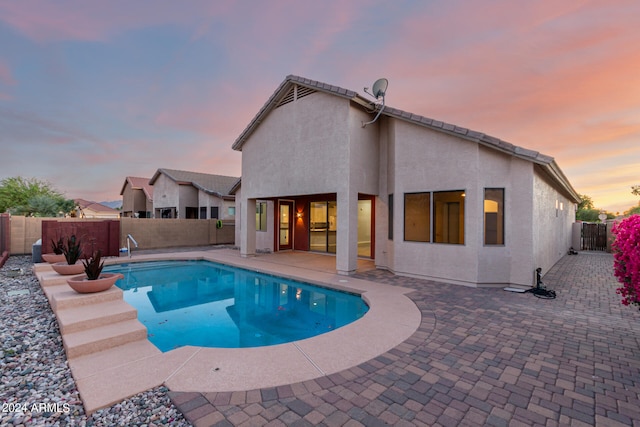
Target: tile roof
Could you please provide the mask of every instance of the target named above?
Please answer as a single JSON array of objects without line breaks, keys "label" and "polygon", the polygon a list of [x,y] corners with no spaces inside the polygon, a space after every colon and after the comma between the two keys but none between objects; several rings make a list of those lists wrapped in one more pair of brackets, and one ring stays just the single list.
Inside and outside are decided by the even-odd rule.
[{"label": "tile roof", "polygon": [[212,194],[219,197],[230,196],[230,191],[235,185],[240,177],[235,177],[202,173],[162,168],[159,168],[149,182],[152,186],[162,173],[178,184],[185,184],[192,185],[208,194]]},{"label": "tile roof", "polygon": [[127,183],[129,183],[133,189],[141,189],[145,194],[148,200],[153,201],[153,186],[149,183],[151,179],[147,178],[127,176],[121,190],[120,195],[123,195]]},{"label": "tile roof", "polygon": [[[427,128],[459,137],[531,162],[540,165],[547,174],[564,189],[568,196],[573,199],[576,203],[580,202],[580,198],[552,157],[540,153],[536,151],[517,146],[501,139],[476,131],[394,108],[387,105],[383,110],[382,115],[413,123]],[[242,146],[270,111],[276,107],[278,103],[286,94],[292,85],[297,84],[348,99],[364,106],[370,106],[371,101],[353,91],[295,75],[289,75],[283,81],[232,145],[233,150],[242,151]]]},{"label": "tile roof", "polygon": [[113,213],[118,213],[119,211],[103,204],[78,198],[79,199],[74,199],[75,204],[82,210],[90,210],[94,212]]}]

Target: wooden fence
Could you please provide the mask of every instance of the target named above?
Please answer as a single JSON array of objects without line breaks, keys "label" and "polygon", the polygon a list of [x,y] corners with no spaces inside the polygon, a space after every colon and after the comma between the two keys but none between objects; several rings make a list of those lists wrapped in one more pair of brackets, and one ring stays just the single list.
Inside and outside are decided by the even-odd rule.
[{"label": "wooden fence", "polygon": [[51,242],[56,241],[60,238],[66,239],[74,234],[81,244],[81,249],[84,258],[92,255],[94,251],[100,251],[103,256],[119,256],[120,232],[120,220],[98,220],[76,219],[73,220],[46,220],[42,221],[42,246],[41,251],[43,254],[52,252],[52,247]]},{"label": "wooden fence", "polygon": [[582,245],[581,250],[598,251],[607,251],[607,223],[582,223]]},{"label": "wooden fence", "polygon": [[[179,247],[217,245],[224,244],[231,245],[235,244],[235,222],[231,220],[223,220],[220,228],[216,220],[202,219],[169,219],[123,218],[115,220],[40,218],[7,215],[5,229],[0,228],[0,242],[8,242],[8,252],[12,255],[20,255],[31,254],[33,245],[38,239],[42,239],[41,253],[51,253],[51,240],[73,233],[87,241],[83,251],[90,255],[92,249],[101,249],[103,254],[118,255],[118,248],[127,247],[127,235],[131,234],[136,240],[140,249],[157,249]],[[136,250],[132,246],[132,253]]]}]

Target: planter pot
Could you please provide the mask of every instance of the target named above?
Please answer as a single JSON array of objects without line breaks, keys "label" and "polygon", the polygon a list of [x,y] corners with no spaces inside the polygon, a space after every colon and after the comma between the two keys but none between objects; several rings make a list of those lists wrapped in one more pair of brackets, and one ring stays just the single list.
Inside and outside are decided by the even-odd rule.
[{"label": "planter pot", "polygon": [[98,279],[90,280],[84,275],[74,276],[67,279],[67,282],[72,289],[79,293],[93,293],[107,290],[113,286],[118,279],[125,278],[121,273],[102,273]]},{"label": "planter pot", "polygon": [[76,262],[76,264],[69,265],[66,261],[62,262],[59,262],[51,264],[53,270],[62,275],[76,275],[80,274],[84,272],[84,266],[82,262]]},{"label": "planter pot", "polygon": [[64,254],[60,254],[49,253],[45,254],[42,254],[42,259],[46,262],[51,264],[59,262],[64,262],[65,258]]}]

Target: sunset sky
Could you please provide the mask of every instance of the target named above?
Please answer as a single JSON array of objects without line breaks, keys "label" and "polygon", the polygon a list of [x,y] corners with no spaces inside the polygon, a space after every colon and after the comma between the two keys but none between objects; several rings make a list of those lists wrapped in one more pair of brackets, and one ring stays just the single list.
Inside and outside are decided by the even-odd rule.
[{"label": "sunset sky", "polygon": [[226,175],[241,176],[241,154],[230,148],[234,141],[286,76],[294,74],[361,92],[380,77],[388,77],[387,105],[472,129],[554,157],[578,193],[590,195],[598,208],[618,213],[638,204],[639,198],[631,194],[631,186],[640,182],[640,1],[624,1],[341,1],[99,1],[0,1],[0,179],[16,176],[46,180],[67,197],[104,201],[117,200],[126,176],[151,177],[159,167]]}]

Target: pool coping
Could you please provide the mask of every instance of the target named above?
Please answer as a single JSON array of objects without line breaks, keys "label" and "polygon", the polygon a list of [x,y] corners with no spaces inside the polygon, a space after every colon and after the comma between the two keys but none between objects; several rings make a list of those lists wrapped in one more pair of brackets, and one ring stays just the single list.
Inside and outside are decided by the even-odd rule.
[{"label": "pool coping", "polygon": [[[206,348],[187,346],[163,353],[144,338],[89,354],[67,359],[87,413],[111,405],[135,394],[163,384],[172,391],[205,393],[242,391],[280,386],[310,380],[342,371],[372,359],[404,342],[418,329],[422,318],[421,313],[412,300],[405,295],[413,289],[387,285],[294,265],[274,263],[259,256],[243,258],[235,250],[213,250],[137,255],[132,258],[114,258],[105,260],[108,265],[129,262],[172,260],[206,260],[297,280],[330,288],[359,293],[370,307],[367,313],[357,321],[325,334],[295,342],[265,347],[232,349],[224,348]],[[56,301],[77,300],[80,305],[83,296],[72,291],[41,264],[36,264],[34,269],[60,324],[60,313]],[[115,298],[122,298],[122,292],[114,288]]]}]

